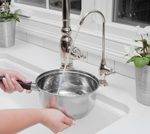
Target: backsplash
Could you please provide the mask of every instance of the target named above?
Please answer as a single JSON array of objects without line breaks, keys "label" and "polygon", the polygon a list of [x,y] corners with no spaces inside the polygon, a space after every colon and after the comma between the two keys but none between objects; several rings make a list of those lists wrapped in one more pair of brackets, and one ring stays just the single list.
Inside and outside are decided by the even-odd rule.
[{"label": "backsplash", "polygon": [[[114,45],[112,44],[110,40],[106,40],[108,50],[107,48],[106,53],[108,59],[107,60],[107,65],[112,68],[115,72],[120,74],[131,78],[135,78],[134,70],[134,66],[131,65],[126,63],[126,59],[124,57],[124,53],[122,52],[124,48],[123,48],[122,44],[116,43],[119,45],[117,46],[113,41]],[[59,52],[59,37],[53,36],[55,35],[51,35],[44,33],[44,34],[33,30],[29,30],[23,27],[19,26],[17,27],[16,38],[39,46],[40,46],[53,51],[58,52]],[[86,47],[84,40],[80,41],[77,41],[76,46],[80,48],[82,51],[86,52],[88,56],[84,62],[85,62],[98,66],[100,61],[100,51],[97,49],[90,48]],[[119,51],[119,48],[120,48],[121,51]],[[94,42],[96,42],[95,39]],[[110,51],[111,49],[111,53]],[[118,53],[119,52],[119,55]]]}]

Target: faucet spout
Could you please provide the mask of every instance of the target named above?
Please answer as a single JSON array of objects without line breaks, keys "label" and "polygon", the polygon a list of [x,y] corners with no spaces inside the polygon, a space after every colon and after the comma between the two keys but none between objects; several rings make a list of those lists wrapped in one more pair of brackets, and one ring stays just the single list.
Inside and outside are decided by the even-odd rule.
[{"label": "faucet spout", "polygon": [[108,85],[107,81],[105,79],[106,75],[108,75],[113,71],[106,66],[105,50],[106,49],[105,46],[106,48],[105,41],[105,24],[106,22],[105,17],[102,12],[101,12],[97,10],[92,10],[94,11],[91,11],[84,16],[79,23],[80,25],[84,25],[83,24],[87,17],[91,14],[97,13],[98,14],[102,17],[102,50],[101,61],[99,71],[101,77],[102,75],[103,79],[100,80],[100,84],[104,85],[104,86]]}]

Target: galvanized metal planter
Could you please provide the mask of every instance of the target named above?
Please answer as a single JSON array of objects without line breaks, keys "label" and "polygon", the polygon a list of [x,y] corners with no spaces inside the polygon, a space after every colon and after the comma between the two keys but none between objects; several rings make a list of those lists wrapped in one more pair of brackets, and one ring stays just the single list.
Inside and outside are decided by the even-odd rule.
[{"label": "galvanized metal planter", "polygon": [[0,22],[0,47],[10,47],[15,45],[15,36],[16,22],[15,20],[11,20],[11,21]]},{"label": "galvanized metal planter", "polygon": [[136,71],[136,93],[137,101],[145,105],[150,106],[150,66],[144,66],[146,67],[139,69],[141,68],[137,68],[135,69]]}]

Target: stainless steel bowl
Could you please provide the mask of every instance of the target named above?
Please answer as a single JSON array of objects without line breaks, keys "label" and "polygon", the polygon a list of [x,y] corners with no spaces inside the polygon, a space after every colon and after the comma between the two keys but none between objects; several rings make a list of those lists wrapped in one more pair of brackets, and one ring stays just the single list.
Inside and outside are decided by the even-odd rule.
[{"label": "stainless steel bowl", "polygon": [[[35,84],[31,83],[24,83],[20,81],[18,81],[24,89],[32,90],[36,89],[36,91],[39,91],[40,101],[43,107],[46,108],[56,108],[60,110],[69,116],[70,116],[75,119],[78,119],[83,117],[89,113],[93,107],[95,103],[96,95],[96,90],[98,89],[99,85],[99,80],[94,76],[93,75],[83,71],[73,70],[66,71],[64,72],[61,70],[54,70],[43,73],[36,78],[36,80]],[[0,80],[1,82],[4,76],[0,76]],[[30,87],[34,87],[33,89]]]},{"label": "stainless steel bowl", "polygon": [[[75,70],[71,70],[63,72],[62,70],[53,70],[44,73],[37,77],[36,81],[36,85],[40,92],[40,101],[45,108],[48,107],[52,107],[60,109],[62,111],[75,119],[78,119],[83,117],[90,112],[93,107],[95,103],[96,96],[96,92],[94,92],[98,89],[99,85],[99,80],[94,76],[86,72]],[[59,93],[57,93],[59,88]]]}]

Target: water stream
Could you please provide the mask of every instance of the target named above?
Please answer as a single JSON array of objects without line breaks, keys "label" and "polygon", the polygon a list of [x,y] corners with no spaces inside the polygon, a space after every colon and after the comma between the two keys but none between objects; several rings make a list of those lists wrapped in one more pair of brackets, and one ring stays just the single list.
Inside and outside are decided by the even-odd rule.
[{"label": "water stream", "polygon": [[[76,33],[72,44],[66,59],[65,61],[65,65],[61,76],[60,77],[59,84],[57,92],[58,95],[60,92],[60,90],[64,89],[65,85],[64,83],[65,79],[65,72],[67,69],[67,65],[68,65],[72,50],[75,44],[75,42],[78,36],[81,26],[79,24],[78,29]],[[71,87],[70,86],[70,88],[71,88]]]}]

